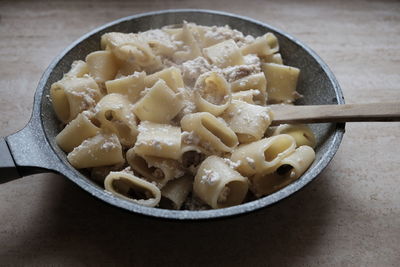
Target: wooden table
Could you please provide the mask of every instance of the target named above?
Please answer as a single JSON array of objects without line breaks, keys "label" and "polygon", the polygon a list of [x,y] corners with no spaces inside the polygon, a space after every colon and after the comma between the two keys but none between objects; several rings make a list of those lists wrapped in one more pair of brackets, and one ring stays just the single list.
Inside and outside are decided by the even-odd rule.
[{"label": "wooden table", "polygon": [[[272,207],[251,215],[222,221],[182,223],[160,221],[139,216],[114,208],[93,198],[63,177],[53,174],[32,175],[0,186],[0,265],[63,265],[74,266],[85,265],[104,266],[121,265],[144,266],[220,265],[235,266],[319,266],[323,265],[358,266],[399,266],[400,255],[400,123],[355,123],[346,125],[346,132],[342,145],[331,164],[316,181],[294,196]],[[299,38],[311,47],[326,61],[338,78],[348,103],[361,103],[400,100],[400,1],[273,1],[189,1],[0,1],[0,135],[5,136],[23,127],[30,117],[33,95],[41,74],[53,58],[71,42],[91,29],[117,18],[146,11],[173,8],[210,8],[245,15],[271,24]]]}]

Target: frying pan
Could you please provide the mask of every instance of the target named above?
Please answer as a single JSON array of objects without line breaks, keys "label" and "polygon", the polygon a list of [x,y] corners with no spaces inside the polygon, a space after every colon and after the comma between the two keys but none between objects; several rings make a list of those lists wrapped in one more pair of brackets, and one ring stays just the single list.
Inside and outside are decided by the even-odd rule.
[{"label": "frying pan", "polygon": [[33,111],[30,121],[22,130],[5,138],[0,138],[0,183],[5,182],[35,173],[44,172],[55,172],[63,175],[92,195],[112,205],[140,214],[161,218],[184,220],[207,219],[243,214],[271,205],[295,193],[317,177],[320,172],[324,169],[333,157],[339,146],[344,133],[344,124],[337,124],[329,123],[311,125],[317,138],[316,159],[309,169],[296,181],[273,194],[247,203],[232,207],[214,210],[191,211],[185,210],[181,211],[144,207],[120,198],[109,193],[70,165],[65,154],[56,144],[55,138],[60,129],[60,124],[55,115],[49,97],[49,91],[51,84],[61,79],[68,70],[74,60],[84,59],[87,54],[100,49],[100,38],[102,34],[112,31],[121,32],[138,32],[173,24],[180,24],[184,20],[210,26],[215,25],[220,26],[229,25],[247,35],[259,36],[268,32],[273,32],[279,39],[281,53],[285,64],[301,68],[301,73],[297,89],[304,96],[296,104],[344,104],[344,98],[339,85],[332,72],[316,53],[292,36],[267,24],[245,17],[217,11],[188,9],[166,10],[135,15],[123,18],[102,26],[83,36],[73,43],[53,60],[40,79],[34,98]]}]

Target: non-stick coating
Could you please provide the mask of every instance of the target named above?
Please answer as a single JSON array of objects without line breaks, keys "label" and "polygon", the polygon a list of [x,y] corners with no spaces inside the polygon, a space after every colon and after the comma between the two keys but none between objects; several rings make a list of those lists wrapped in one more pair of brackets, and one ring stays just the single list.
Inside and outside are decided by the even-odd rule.
[{"label": "non-stick coating", "polygon": [[302,69],[297,90],[304,96],[297,104],[343,104],[344,101],[341,90],[334,76],[323,61],[311,50],[294,38],[266,24],[247,18],[225,13],[205,10],[168,10],[131,16],[113,22],[99,28],[85,35],[75,42],[53,61],[43,76],[36,93],[35,104],[40,106],[32,116],[40,117],[41,126],[54,156],[59,158],[61,166],[57,169],[64,175],[88,192],[104,201],[121,208],[138,213],[155,217],[175,219],[203,219],[223,217],[241,214],[256,210],[270,205],[293,194],[314,179],[326,166],[332,158],[339,147],[344,131],[344,124],[325,124],[311,125],[317,136],[318,144],[316,151],[316,160],[305,174],[299,179],[276,193],[254,201],[233,207],[215,210],[197,211],[178,211],[144,207],[116,197],[105,191],[71,166],[68,162],[65,153],[59,149],[55,142],[55,137],[60,130],[59,122],[55,116],[51,103],[48,98],[50,85],[62,78],[64,73],[68,71],[72,62],[79,59],[84,60],[87,54],[100,49],[100,38],[102,34],[113,31],[122,32],[135,32],[158,28],[166,25],[182,23],[183,20],[203,25],[215,25],[220,26],[227,25],[244,33],[259,36],[268,32],[273,32],[279,39],[281,53],[285,64]]}]

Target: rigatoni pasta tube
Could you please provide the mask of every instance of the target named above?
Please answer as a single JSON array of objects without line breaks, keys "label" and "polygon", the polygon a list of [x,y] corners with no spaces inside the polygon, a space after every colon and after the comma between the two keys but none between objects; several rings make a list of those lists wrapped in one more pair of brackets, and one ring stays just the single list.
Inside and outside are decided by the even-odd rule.
[{"label": "rigatoni pasta tube", "polygon": [[203,49],[203,53],[212,63],[221,68],[223,68],[236,65],[240,65],[244,64],[244,60],[242,55],[236,43],[232,40],[227,40],[214,45]]},{"label": "rigatoni pasta tube", "polygon": [[176,48],[169,34],[164,31],[160,29],[152,29],[154,30],[149,30],[138,34],[142,39],[146,41],[149,46],[155,53],[156,54],[168,57],[172,57],[173,54]]},{"label": "rigatoni pasta tube", "polygon": [[162,200],[161,198],[160,207],[179,210],[191,191],[192,190],[193,178],[185,176],[180,178],[169,181],[161,190]]},{"label": "rigatoni pasta tube", "polygon": [[289,135],[281,134],[273,137],[261,139],[261,140],[240,146],[234,150],[231,156],[231,160],[236,162],[240,160],[240,164],[237,170],[245,176],[250,176],[259,173],[271,173],[276,170],[280,161],[285,157],[294,152],[296,145],[294,138]]},{"label": "rigatoni pasta tube", "polygon": [[200,113],[189,114],[184,116],[181,121],[181,125],[182,129],[189,132],[194,132],[201,140],[200,144],[208,150],[214,150],[218,152],[231,152],[238,144],[238,139],[236,135],[226,124],[222,119],[222,121],[211,114],[206,112],[198,112]]},{"label": "rigatoni pasta tube", "polygon": [[295,139],[297,147],[305,145],[315,148],[316,144],[316,139],[314,134],[310,128],[310,127],[304,124],[283,124],[278,126],[277,126],[272,135],[286,134],[290,135]]},{"label": "rigatoni pasta tube", "polygon": [[189,28],[188,23],[184,22],[182,27],[175,36],[175,38],[182,42],[185,46],[183,50],[178,51],[177,50],[173,56],[174,61],[181,63],[188,60],[194,59],[202,55],[198,44],[192,33]]},{"label": "rigatoni pasta tube", "polygon": [[82,111],[94,107],[101,96],[98,85],[96,83],[90,76],[85,76],[81,78],[75,77],[66,77],[59,81],[54,83],[51,85],[50,94],[52,101],[53,107],[57,116],[62,122],[66,123],[72,120]]},{"label": "rigatoni pasta tube", "polygon": [[147,76],[146,75],[145,82],[145,86],[149,88],[153,86],[160,79],[164,80],[168,87],[174,91],[176,93],[178,92],[178,88],[184,88],[184,84],[181,72],[178,68],[174,67],[170,67],[170,68],[165,69]]},{"label": "rigatoni pasta tube", "polygon": [[84,140],[94,136],[101,130],[96,126],[85,116],[81,113],[64,128],[56,137],[56,142],[64,152],[71,152],[74,148],[80,145]]},{"label": "rigatoni pasta tube", "polygon": [[113,32],[109,32],[104,34],[101,36],[101,49],[108,50],[112,50],[121,45],[126,44],[132,41],[134,41],[135,35],[136,34],[130,33]]},{"label": "rigatoni pasta tube", "polygon": [[134,65],[141,67],[147,67],[152,65],[157,64],[160,59],[157,57],[144,39],[136,34],[126,33],[111,32],[103,35],[101,40],[102,46],[112,51],[115,56],[122,62],[130,62]]},{"label": "rigatoni pasta tube", "polygon": [[134,107],[134,112],[140,120],[145,121],[145,120],[150,121],[157,123],[169,123],[171,119],[175,117],[183,107],[183,99],[181,95],[177,94],[166,85],[165,81],[160,79],[146,94],[146,95],[137,102]]},{"label": "rigatoni pasta tube", "polygon": [[143,41],[139,40],[135,40],[134,42],[122,45],[116,48],[114,51],[118,58],[128,62],[134,62],[142,67],[147,67],[157,63],[159,58],[155,56],[150,47]]},{"label": "rigatoni pasta tube", "polygon": [[144,80],[146,76],[145,72],[135,72],[134,74],[126,76],[116,79],[105,82],[106,89],[108,94],[114,93],[118,93],[124,95],[126,95],[131,103],[137,102],[141,97],[140,93],[145,89],[145,85]]},{"label": "rigatoni pasta tube", "polygon": [[156,157],[148,156],[140,156],[136,154],[133,148],[132,148],[127,151],[126,155],[126,159],[128,163],[131,167],[133,171],[143,177],[147,180],[154,183],[157,187],[162,188],[171,180],[178,178],[184,175],[183,169],[178,161],[174,160]]},{"label": "rigatoni pasta tube", "polygon": [[291,154],[284,158],[279,162],[278,167],[275,172],[268,174],[257,174],[250,178],[251,182],[251,191],[258,197],[270,194],[284,187],[300,177],[309,167],[315,158],[315,152],[311,147],[307,146],[300,146]]},{"label": "rigatoni pasta tube", "polygon": [[122,153],[122,148],[120,142],[115,134],[105,134],[101,133],[84,141],[77,147],[73,149],[73,151],[68,154],[67,157],[72,166],[78,169],[112,165],[118,164],[124,162],[124,159]]},{"label": "rigatoni pasta tube", "polygon": [[171,125],[154,123],[147,121],[142,121],[139,127],[139,134],[137,140],[134,147],[135,153],[142,156],[153,156],[162,158],[179,159],[181,154],[181,131],[180,127],[176,127]]},{"label": "rigatoni pasta tube", "polygon": [[250,90],[235,92],[237,93],[232,93],[232,100],[237,100],[245,102],[251,104],[255,104],[255,99],[256,97],[260,92],[257,90],[250,89]]},{"label": "rigatoni pasta tube", "polygon": [[144,158],[150,168],[153,167],[159,169],[163,172],[163,179],[159,179],[157,182],[157,187],[162,188],[171,180],[181,177],[185,174],[184,170],[181,165],[179,161],[176,160],[157,157],[149,156],[145,156],[142,158]]},{"label": "rigatoni pasta tube", "polygon": [[165,176],[164,172],[159,168],[157,168],[153,166],[149,166],[149,165],[144,158],[140,156],[135,153],[134,148],[132,148],[127,151],[126,156],[126,160],[135,174],[139,175],[147,180],[152,182],[154,181],[157,185],[162,183],[163,179],[164,181]]},{"label": "rigatoni pasta tube", "polygon": [[105,81],[114,79],[118,69],[117,63],[115,58],[113,54],[109,51],[95,51],[86,56],[86,60],[90,75],[94,78],[97,83],[104,83]]},{"label": "rigatoni pasta tube", "polygon": [[220,115],[229,105],[231,100],[231,92],[229,83],[225,79],[222,75],[215,72],[210,72],[202,75],[198,78],[195,85],[194,96],[196,106],[198,110],[204,112],[208,112],[216,116]]},{"label": "rigatoni pasta tube", "polygon": [[261,65],[267,80],[267,85],[268,101],[271,103],[292,103],[297,98],[297,94],[296,89],[298,78],[300,71],[298,68],[288,66],[272,63],[265,63]]},{"label": "rigatoni pasta tube", "polygon": [[193,188],[196,195],[213,208],[222,208],[237,205],[243,202],[248,190],[248,180],[239,173],[228,166],[223,159],[216,156],[211,156],[202,162],[195,177]]},{"label": "rigatoni pasta tube", "polygon": [[122,198],[144,206],[153,207],[157,206],[161,198],[161,192],[156,186],[151,183],[139,178],[132,174],[125,172],[110,172],[110,174],[105,178],[104,182],[104,186],[106,190]]},{"label": "rigatoni pasta tube", "polygon": [[260,57],[267,56],[275,53],[279,51],[279,44],[278,40],[275,35],[271,33],[268,33],[264,35],[255,39],[252,43],[246,45],[241,48],[241,52],[243,55],[252,54],[256,54]]},{"label": "rigatoni pasta tube", "polygon": [[200,164],[210,153],[200,146],[196,145],[188,145],[182,144],[182,148],[181,153],[182,151],[181,159],[181,163],[182,167],[186,169],[191,174],[195,175]]},{"label": "rigatoni pasta tube", "polygon": [[127,146],[132,146],[136,142],[136,138],[138,133],[135,116],[133,112],[130,104],[127,98],[122,95],[118,94],[108,94],[102,98],[96,106],[95,110],[96,110],[95,118],[101,123],[101,128],[111,131],[117,135],[122,145]]},{"label": "rigatoni pasta tube", "polygon": [[267,82],[264,73],[260,72],[262,73],[258,73],[250,75],[235,81],[231,83],[231,88],[232,92],[237,92],[249,90],[258,90],[258,94],[254,94],[254,99],[258,105],[265,105],[267,96],[266,93],[266,86]]},{"label": "rigatoni pasta tube", "polygon": [[65,76],[70,77],[83,77],[84,75],[89,73],[89,69],[87,63],[81,60],[77,60],[72,63],[71,68],[65,75]]},{"label": "rigatoni pasta tube", "polygon": [[226,121],[228,125],[237,135],[240,143],[247,143],[252,142],[258,140],[262,138],[267,128],[270,124],[272,120],[272,113],[270,108],[262,106],[250,104],[242,101],[233,100],[231,104],[221,117]]},{"label": "rigatoni pasta tube", "polygon": [[231,35],[233,31],[228,26],[221,28],[223,27],[214,27],[199,25],[197,25],[196,29],[198,34],[198,38],[197,38],[200,42],[202,47],[205,48],[216,44],[220,42],[229,38],[229,35]]},{"label": "rigatoni pasta tube", "polygon": [[277,54],[273,54],[266,56],[265,55],[262,59],[262,62],[267,63],[273,63],[283,65],[283,61],[282,57],[280,53],[275,53]]}]

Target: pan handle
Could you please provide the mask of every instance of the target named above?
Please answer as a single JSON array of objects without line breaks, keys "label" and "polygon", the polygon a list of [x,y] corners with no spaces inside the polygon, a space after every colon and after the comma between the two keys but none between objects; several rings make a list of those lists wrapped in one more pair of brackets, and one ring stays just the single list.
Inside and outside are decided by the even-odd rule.
[{"label": "pan handle", "polygon": [[9,181],[22,177],[18,171],[11,153],[7,144],[4,138],[0,138],[0,170],[1,176],[0,183],[8,182]]},{"label": "pan handle", "polygon": [[0,138],[0,184],[25,176],[37,173],[50,172],[62,173],[62,164],[48,143],[43,131],[37,118],[32,117],[31,121],[21,130],[5,138]]}]

